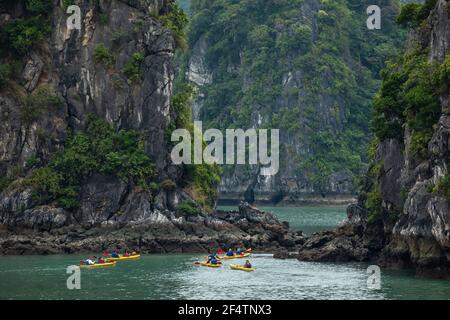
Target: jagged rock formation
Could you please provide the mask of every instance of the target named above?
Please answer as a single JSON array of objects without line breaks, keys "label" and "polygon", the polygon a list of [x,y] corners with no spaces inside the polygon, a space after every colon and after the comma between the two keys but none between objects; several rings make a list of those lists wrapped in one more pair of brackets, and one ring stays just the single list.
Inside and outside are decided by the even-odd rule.
[{"label": "jagged rock formation", "polygon": [[10,221],[6,227],[0,229],[0,254],[42,254],[92,252],[100,252],[114,248],[119,250],[128,248],[139,247],[143,253],[192,253],[213,252],[219,248],[227,248],[233,246],[252,248],[261,251],[276,251],[283,247],[293,251],[303,243],[303,235],[290,232],[287,224],[281,222],[272,214],[259,211],[245,203],[241,203],[237,212],[220,212],[210,215],[185,216],[166,211],[162,213],[156,212],[143,216],[142,211],[136,210],[133,217],[127,216],[116,217],[108,225],[98,226],[87,226],[76,223],[71,225],[66,219],[66,215],[60,210],[48,207],[41,208],[39,214],[26,213],[20,220]]},{"label": "jagged rock formation", "polygon": [[[357,205],[349,206],[349,220],[336,230],[317,234],[307,239],[298,256],[300,260],[339,261],[376,261],[384,266],[416,268],[417,274],[441,277],[450,277],[450,263],[449,255],[450,243],[450,218],[448,184],[448,170],[450,151],[450,112],[448,78],[440,76],[441,85],[434,85],[432,89],[439,102],[438,113],[432,118],[434,122],[430,123],[432,134],[421,153],[416,152],[417,144],[414,122],[408,122],[403,125],[401,137],[383,139],[378,143],[371,171],[368,175]],[[409,37],[409,55],[414,56],[415,52],[426,53],[427,65],[437,67],[440,75],[445,74],[450,52],[450,23],[449,16],[450,4],[447,0],[427,1],[432,4],[430,15]],[[420,108],[425,111],[433,100]],[[420,96],[416,95],[413,102],[420,102]],[[414,82],[410,81],[408,89],[414,86]],[[406,98],[403,103],[409,103]]]},{"label": "jagged rock formation", "polygon": [[[204,126],[223,129],[227,126],[244,128],[280,128],[281,150],[281,171],[274,177],[261,177],[257,166],[238,166],[225,170],[219,189],[222,201],[256,200],[261,203],[303,204],[347,204],[355,200],[355,177],[366,164],[365,146],[369,138],[367,125],[370,117],[370,99],[378,88],[379,72],[385,59],[395,52],[402,40],[402,34],[393,23],[399,7],[399,1],[324,1],[312,0],[275,3],[264,1],[241,1],[232,5],[225,1],[208,2],[191,0],[192,19],[190,34],[191,49],[185,57],[187,80],[199,87],[199,95],[193,104],[194,118],[204,121]],[[369,31],[366,26],[366,8],[375,3],[382,8],[382,31]]]}]

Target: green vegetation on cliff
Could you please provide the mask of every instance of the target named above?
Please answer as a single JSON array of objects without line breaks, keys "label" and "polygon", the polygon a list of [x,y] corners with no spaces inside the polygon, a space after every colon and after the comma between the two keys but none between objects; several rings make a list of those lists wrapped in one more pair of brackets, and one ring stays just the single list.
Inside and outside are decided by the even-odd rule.
[{"label": "green vegetation on cliff", "polygon": [[[215,165],[202,164],[200,165],[186,165],[184,177],[185,188],[196,201],[208,211],[214,208],[215,202],[217,198],[217,188],[220,182],[220,177],[221,171],[219,166]],[[198,130],[193,124],[190,105],[191,100],[195,92],[192,86],[188,85],[183,85],[176,94],[172,97],[172,106],[176,115],[175,119],[169,126],[167,131],[168,135],[168,141],[170,141],[170,135],[174,129],[180,128],[188,130],[193,137],[194,130]],[[193,211],[186,209],[188,205],[185,205],[183,210]],[[194,148],[192,148],[193,153]]]},{"label": "green vegetation on cliff", "polygon": [[186,29],[189,22],[188,18],[186,14],[180,6],[178,2],[174,0],[170,0],[167,12],[159,16],[159,20],[163,23],[165,27],[172,31],[175,40],[178,47],[184,49],[187,47],[186,38]]},{"label": "green vegetation on cliff", "polygon": [[[367,31],[365,10],[369,4],[365,1],[317,1],[310,2],[302,0],[282,1],[245,0],[241,1],[218,0],[214,1],[192,0],[190,9],[192,16],[189,32],[189,43],[191,49],[203,41],[207,44],[205,62],[213,81],[201,87],[202,103],[200,117],[208,127],[221,128],[236,127],[247,128],[251,127],[278,128],[282,130],[282,138],[295,142],[296,151],[286,148],[280,152],[286,159],[295,158],[297,175],[302,176],[315,188],[319,190],[325,186],[331,174],[345,169],[358,174],[362,165],[367,162],[365,155],[370,136],[368,126],[373,97],[379,86],[379,72],[384,65],[385,60],[395,56],[403,37],[395,24],[396,15],[399,10],[397,1],[383,1],[383,29],[379,31]],[[186,61],[196,52],[187,53]]]},{"label": "green vegetation on cliff", "polygon": [[440,86],[439,79],[439,67],[428,62],[427,50],[417,49],[407,53],[395,63],[390,63],[383,73],[383,82],[382,87],[374,102],[374,112],[372,122],[373,130],[380,141],[390,138],[402,139],[405,125],[411,130],[411,142],[410,151],[423,159],[427,153],[427,146],[432,136],[433,126],[436,122],[440,114],[439,90]]},{"label": "green vegetation on cliff", "polygon": [[115,131],[107,122],[90,115],[87,121],[85,132],[72,135],[66,141],[64,150],[56,154],[47,166],[38,168],[33,168],[24,183],[33,187],[35,200],[41,204],[56,201],[63,208],[70,210],[78,208],[79,186],[95,173],[102,173],[116,176],[125,183],[132,182],[147,189],[148,184],[155,173],[154,165],[147,155],[137,132],[126,130]]},{"label": "green vegetation on cliff", "polygon": [[[50,25],[48,21],[48,17],[52,7],[51,2],[46,0],[26,0],[25,3],[24,13],[22,18],[12,19],[3,26],[0,30],[0,57],[19,55],[22,56],[29,52],[35,45],[45,40],[50,32]],[[6,9],[11,8],[18,3],[14,0],[1,1],[0,7]]]},{"label": "green vegetation on cliff", "polygon": [[[447,56],[442,64],[436,61],[430,62],[429,45],[423,45],[423,39],[429,32],[428,18],[431,12],[436,5],[437,0],[428,0],[423,4],[410,3],[404,6],[397,20],[399,24],[416,29],[416,32],[411,34],[408,47],[402,56],[390,61],[382,72],[382,83],[381,88],[374,99],[374,108],[371,124],[374,137],[370,154],[372,162],[368,177],[370,185],[362,194],[362,199],[369,215],[369,222],[373,222],[386,217],[396,218],[403,205],[410,190],[408,186],[402,186],[402,190],[398,190],[402,205],[397,208],[388,204],[383,206],[379,183],[381,179],[382,167],[376,162],[381,159],[375,159],[375,151],[380,143],[388,139],[395,139],[402,144],[409,163],[428,161],[437,155],[430,154],[429,144],[436,130],[436,126],[442,113],[441,98],[443,94],[447,96],[450,85],[450,56]],[[427,191],[449,197],[450,193],[449,174],[438,180],[436,186],[430,186]]]}]

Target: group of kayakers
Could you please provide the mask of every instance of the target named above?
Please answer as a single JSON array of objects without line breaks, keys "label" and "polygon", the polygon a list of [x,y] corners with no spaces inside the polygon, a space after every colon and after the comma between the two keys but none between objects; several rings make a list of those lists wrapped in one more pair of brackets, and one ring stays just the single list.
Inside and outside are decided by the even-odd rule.
[{"label": "group of kayakers", "polygon": [[[216,265],[221,264],[220,260],[221,260],[217,254],[218,253],[213,253],[208,256],[207,264]],[[227,257],[242,256],[246,253],[243,251],[239,248],[238,248],[234,251],[231,247],[225,254]],[[245,264],[242,266],[245,268],[252,268],[252,263],[248,260],[246,260]]]},{"label": "group of kayakers", "polygon": [[98,257],[94,256],[81,261],[81,264],[88,265],[104,264],[108,262],[107,260],[111,258],[129,257],[132,256],[138,255],[138,250],[136,249],[131,250],[127,249],[126,249],[123,254],[119,254],[117,250],[114,250],[110,255],[107,250],[102,253],[102,256]]}]

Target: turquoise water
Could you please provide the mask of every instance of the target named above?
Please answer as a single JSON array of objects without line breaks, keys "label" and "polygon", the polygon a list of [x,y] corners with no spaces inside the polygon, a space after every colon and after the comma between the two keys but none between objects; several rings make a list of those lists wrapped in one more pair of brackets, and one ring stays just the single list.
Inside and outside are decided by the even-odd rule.
[{"label": "turquoise water", "polygon": [[[285,300],[298,299],[450,299],[450,282],[443,280],[417,279],[408,271],[393,271],[381,270],[381,290],[370,290],[367,286],[367,264],[310,263],[293,260],[276,260],[267,254],[255,254],[250,258],[257,271],[250,273],[230,270],[229,263],[242,263],[238,261],[225,262],[223,268],[215,269],[197,266],[195,262],[202,260],[203,255],[147,255],[136,261],[122,261],[112,268],[81,269],[81,290],[68,290],[66,284],[67,277],[66,268],[70,265],[76,265],[84,256],[24,256],[0,257],[0,299],[281,299]],[[312,231],[327,227],[331,222],[340,220],[344,210],[335,208],[301,208],[271,208],[275,213],[285,217],[293,227]],[[321,223],[312,222],[312,226],[305,225],[305,221],[311,221],[312,217],[319,215],[322,209]]]},{"label": "turquoise water", "polygon": [[[266,211],[274,213],[281,221],[288,221],[292,230],[297,231],[302,230],[305,234],[309,235],[315,232],[334,228],[336,226],[346,218],[346,207],[260,207],[260,209]],[[225,210],[237,210],[237,207],[227,206],[223,206],[218,209]]]}]

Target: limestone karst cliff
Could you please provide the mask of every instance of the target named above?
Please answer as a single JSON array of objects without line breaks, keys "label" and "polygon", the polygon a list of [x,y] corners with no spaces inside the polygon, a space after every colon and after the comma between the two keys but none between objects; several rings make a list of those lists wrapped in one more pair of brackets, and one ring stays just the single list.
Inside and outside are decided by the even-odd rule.
[{"label": "limestone karst cliff", "polygon": [[348,208],[349,220],[337,230],[314,235],[305,244],[298,258],[305,260],[376,261],[385,266],[415,268],[418,274],[436,276],[449,277],[450,212],[449,208],[450,196],[449,174],[450,138],[449,72],[450,52],[450,3],[445,0],[435,1],[431,0],[422,5],[411,5],[403,9],[397,21],[411,29],[407,49],[402,57],[391,63],[383,72],[383,82],[381,90],[375,99],[375,108],[372,126],[376,137],[373,143],[371,165],[360,194],[358,204]]},{"label": "limestone karst cliff", "polygon": [[[394,56],[403,42],[403,33],[394,22],[400,7],[400,1],[329,1],[307,0],[279,1],[210,1],[192,0],[190,10],[192,17],[189,32],[190,49],[183,58],[187,80],[198,88],[199,94],[193,105],[194,117],[203,121],[205,127],[224,129],[228,127],[251,128],[280,128],[281,149],[280,170],[275,177],[260,177],[258,166],[225,167],[220,186],[221,198],[225,200],[246,199],[250,201],[291,204],[314,203],[343,203],[354,200],[357,177],[367,166],[366,148],[370,139],[368,126],[371,112],[371,101],[380,84],[379,72],[387,59]],[[371,5],[379,5],[382,13],[382,30],[369,30],[366,23],[367,17],[366,10]]]}]

